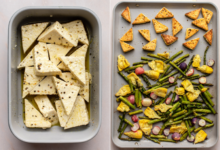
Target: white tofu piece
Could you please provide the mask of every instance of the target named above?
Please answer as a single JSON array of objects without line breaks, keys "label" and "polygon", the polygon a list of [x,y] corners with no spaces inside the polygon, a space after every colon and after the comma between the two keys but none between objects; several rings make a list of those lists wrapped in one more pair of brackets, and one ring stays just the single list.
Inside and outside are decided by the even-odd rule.
[{"label": "white tofu piece", "polygon": [[76,20],[71,22],[63,24],[62,25],[69,30],[70,34],[75,35],[79,36],[78,37],[79,42],[83,44],[89,45],[89,42],[87,36],[86,31],[84,27],[83,22],[80,20]]},{"label": "white tofu piece", "polygon": [[47,96],[38,96],[34,97],[34,99],[40,111],[47,120],[51,122],[52,125],[54,125],[58,123],[58,118],[57,113],[54,108],[49,99]]},{"label": "white tofu piece", "polygon": [[58,76],[66,82],[68,82],[76,86],[80,87],[79,95],[83,98],[88,102],[89,102],[89,74],[90,73],[86,72],[86,83],[87,84],[83,85],[71,74],[73,73],[68,72],[63,72],[62,75]]},{"label": "white tofu piece", "polygon": [[44,77],[39,77],[35,75],[34,67],[26,67],[25,69],[24,76],[23,87],[23,91],[22,98],[26,97],[30,92],[43,78]]},{"label": "white tofu piece", "polygon": [[65,110],[66,115],[70,115],[73,109],[74,104],[77,96],[79,92],[80,87],[73,85],[70,84],[72,83],[69,83],[62,81],[59,79],[55,77],[53,77],[53,80],[55,84],[58,94],[62,102],[63,106]]},{"label": "white tofu piece", "polygon": [[70,56],[63,57],[65,56],[61,57],[61,59],[65,65],[69,68],[70,72],[74,75],[73,76],[77,78],[77,80],[79,80],[81,84],[85,85],[86,84],[85,75],[85,57],[80,57],[82,56],[78,57]]},{"label": "white tofu piece", "polygon": [[25,54],[27,51],[32,45],[36,40],[40,34],[44,31],[49,24],[49,22],[45,22],[43,23],[39,23],[27,25],[21,26],[22,41],[23,51]]},{"label": "white tofu piece", "polygon": [[62,56],[66,56],[66,54],[73,48],[70,46],[66,46],[51,44],[47,44],[47,46],[49,53],[50,57],[50,61],[57,66],[60,62],[61,61],[60,58]]},{"label": "white tofu piece", "polygon": [[34,48],[34,62],[35,72],[37,76],[46,76],[59,75],[61,74],[61,70],[57,68],[57,66],[50,61],[48,56],[47,45],[45,43],[39,42]]},{"label": "white tofu piece", "polygon": [[88,111],[86,107],[86,104],[84,100],[81,96],[77,96],[76,102],[75,102],[74,106],[73,111],[65,127],[63,128],[66,129],[67,129],[79,126],[86,125],[89,123],[89,118]]},{"label": "white tofu piece", "polygon": [[[82,46],[72,53],[70,56],[73,56],[78,57],[79,56],[86,57],[86,54],[88,49],[88,45],[84,45]],[[66,66],[65,65],[62,61],[61,62],[58,66],[59,69],[65,71],[69,71],[68,67]]]},{"label": "white tofu piece", "polygon": [[33,53],[33,48],[28,54],[21,62],[18,66],[17,69],[21,70],[22,69],[26,67],[34,66]]},{"label": "white tofu piece", "polygon": [[38,41],[46,43],[56,44],[57,45],[72,46],[76,47],[78,44],[78,40],[77,35],[70,34],[68,30],[61,25],[57,20],[55,23],[50,26],[39,36]]},{"label": "white tofu piece", "polygon": [[56,88],[53,82],[52,76],[48,76],[46,77],[40,82],[31,90],[30,95],[57,95]]},{"label": "white tofu piece", "polygon": [[70,117],[65,114],[65,110],[62,104],[61,100],[57,100],[56,102],[55,100],[55,104],[58,116],[59,122],[61,127],[65,127],[66,124],[69,118]]},{"label": "white tofu piece", "polygon": [[51,123],[45,118],[42,115],[26,98],[25,100],[25,123],[26,127],[31,128],[42,128],[44,129],[49,128],[51,127]]}]

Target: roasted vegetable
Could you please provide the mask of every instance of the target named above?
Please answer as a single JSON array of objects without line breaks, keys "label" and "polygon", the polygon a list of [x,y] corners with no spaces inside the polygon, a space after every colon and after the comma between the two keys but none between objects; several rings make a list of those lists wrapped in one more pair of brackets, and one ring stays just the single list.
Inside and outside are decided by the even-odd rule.
[{"label": "roasted vegetable", "polygon": [[201,93],[200,90],[194,90],[194,92],[190,92],[186,93],[186,95],[189,101],[192,102],[198,98],[200,93]]},{"label": "roasted vegetable", "polygon": [[197,70],[201,71],[202,73],[211,74],[212,74],[213,70],[212,68],[206,65],[204,65],[202,66],[197,68]]},{"label": "roasted vegetable", "polygon": [[131,138],[140,139],[142,138],[143,134],[141,130],[138,130],[134,132],[132,131],[126,132],[123,134]]},{"label": "roasted vegetable", "polygon": [[145,135],[150,135],[151,131],[151,130],[153,126],[152,124],[148,124],[148,122],[151,120],[145,119],[141,119],[143,120],[139,120],[139,124],[140,128],[143,132]]},{"label": "roasted vegetable", "polygon": [[130,110],[129,106],[125,104],[125,103],[121,101],[121,102],[117,108],[118,111],[123,112],[129,112]]},{"label": "roasted vegetable", "polygon": [[192,66],[196,68],[200,67],[200,64],[201,60],[200,55],[196,54],[198,55],[195,55],[194,59],[193,57],[193,61]]},{"label": "roasted vegetable", "polygon": [[182,83],[181,81],[181,85],[183,86],[185,90],[190,92],[194,92],[194,88],[192,84],[189,80],[185,79]]},{"label": "roasted vegetable", "polygon": [[153,89],[151,92],[155,93],[157,96],[165,98],[163,97],[165,97],[167,93],[167,89],[165,88],[164,88],[160,87],[162,88]]},{"label": "roasted vegetable", "polygon": [[154,108],[155,111],[161,110],[159,111],[163,112],[168,112],[166,111],[174,106],[168,105],[167,105],[163,103],[164,104],[155,105]]},{"label": "roasted vegetable", "polygon": [[187,128],[183,120],[181,124],[177,126],[178,125],[172,125],[170,129],[170,133],[175,133],[176,132],[182,134],[184,134],[187,130]]},{"label": "roasted vegetable", "polygon": [[194,144],[195,142],[195,144],[201,142],[202,142],[206,139],[207,135],[205,131],[201,130],[196,134],[195,140]]},{"label": "roasted vegetable", "polygon": [[184,95],[185,93],[185,89],[182,87],[177,88],[175,89],[175,93],[178,95]]},{"label": "roasted vegetable", "polygon": [[153,119],[157,118],[161,118],[161,117],[157,115],[157,114],[154,110],[149,107],[147,107],[144,112],[144,114],[148,117]]},{"label": "roasted vegetable", "polygon": [[159,60],[154,60],[148,63],[148,64],[151,69],[160,73],[163,73],[167,66],[163,61]]},{"label": "roasted vegetable", "polygon": [[157,53],[157,55],[163,57],[167,59],[169,59],[170,55],[169,52],[165,51],[164,53]]},{"label": "roasted vegetable", "polygon": [[153,80],[157,80],[159,77],[160,73],[158,71],[150,70],[146,70],[145,72],[144,70],[144,74],[146,74],[149,78]]},{"label": "roasted vegetable", "polygon": [[141,80],[135,73],[132,73],[128,75],[127,78],[130,79],[133,85],[141,87],[143,86],[143,84]]},{"label": "roasted vegetable", "polygon": [[130,66],[130,64],[126,58],[122,55],[120,55],[122,54],[118,55],[118,70],[121,71],[129,66]]},{"label": "roasted vegetable", "polygon": [[117,96],[125,96],[131,93],[130,86],[128,85],[124,85],[124,86],[119,89],[119,91],[114,95]]}]

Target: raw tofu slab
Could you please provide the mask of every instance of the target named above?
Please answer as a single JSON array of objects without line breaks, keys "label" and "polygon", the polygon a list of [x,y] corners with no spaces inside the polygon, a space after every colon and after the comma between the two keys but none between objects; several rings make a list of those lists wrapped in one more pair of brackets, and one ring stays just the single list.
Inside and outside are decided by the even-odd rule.
[{"label": "raw tofu slab", "polygon": [[[120,120],[118,117],[120,113],[116,111],[118,104],[114,95],[123,85],[127,84],[119,74],[118,76],[117,61],[117,56],[121,54],[125,56],[131,64],[141,61],[141,57],[150,57],[146,55],[149,53],[157,54],[168,50],[171,56],[181,50],[183,50],[182,56],[189,53],[190,57],[186,58],[187,65],[193,55],[199,54],[203,58],[205,49],[208,45],[203,36],[206,31],[200,30],[193,36],[186,40],[185,37],[186,29],[189,28],[200,29],[191,24],[193,20],[185,16],[185,13],[202,7],[213,11],[213,17],[208,25],[209,29],[213,29],[213,44],[209,48],[207,55],[207,59],[214,59],[216,63],[213,67],[214,73],[207,77],[207,81],[215,86],[210,88],[209,92],[215,97],[212,99],[215,104],[215,110],[219,111],[218,105],[219,99],[219,95],[217,91],[219,91],[218,85],[219,59],[218,32],[219,34],[218,24],[219,16],[217,8],[212,4],[208,2],[184,1],[173,2],[171,1],[148,1],[144,2],[132,1],[119,2],[115,7],[113,17],[113,31],[112,62],[112,86],[111,94],[112,98],[111,102],[112,104],[111,109],[112,123],[111,121],[112,132],[111,132],[113,143],[120,148],[178,148],[176,149],[185,148],[208,148],[216,144],[218,138],[219,128],[218,120],[219,116],[209,114],[207,117],[217,123],[211,128],[205,129],[205,131],[208,135],[208,139],[201,143],[195,144],[190,143],[186,140],[177,143],[163,142],[160,144],[154,143],[151,141],[142,139],[140,142],[132,141],[122,141],[118,139],[119,132],[117,131]],[[150,20],[154,19],[157,13],[164,7],[173,13],[175,18],[180,22],[183,28],[176,36],[178,40],[170,46],[166,46],[160,34],[156,34],[152,22],[145,24],[132,26],[121,17],[122,12],[128,5],[130,8],[132,22],[140,12],[146,15]],[[128,43],[134,46],[135,50],[125,53],[121,49],[119,40],[128,29],[133,28],[134,40]],[[151,39],[157,38],[157,46],[154,52],[143,51],[142,48],[148,42],[142,37],[138,31],[141,29],[149,29],[151,34]],[[182,44],[187,41],[200,37],[200,41],[194,50],[192,51],[184,47]],[[172,19],[156,19],[169,28],[164,34],[172,35]],[[148,64],[143,66],[144,70],[149,70]],[[175,87],[170,87],[167,92],[173,91]],[[162,123],[157,123],[153,125],[162,127]],[[195,69],[195,74],[202,74]],[[129,115],[125,118],[131,121]],[[198,18],[202,18],[202,14],[201,12]],[[151,84],[156,83],[151,80],[150,79]],[[130,131],[129,127],[124,131]],[[178,80],[178,85],[180,85],[180,80]],[[143,116],[143,114],[138,114],[138,116]],[[146,87],[146,85],[143,81],[144,87]],[[198,83],[198,80],[194,81]]]},{"label": "raw tofu slab", "polygon": [[57,113],[59,120],[60,125],[61,127],[65,127],[66,124],[69,118],[69,117],[70,116],[66,115],[65,110],[62,104],[61,100],[57,100],[56,102],[55,100],[55,104],[57,112]]},{"label": "raw tofu slab", "polygon": [[33,128],[42,128],[44,129],[49,128],[51,127],[51,123],[43,117],[41,113],[26,99],[25,100],[25,123],[26,127]]},{"label": "raw tofu slab", "polygon": [[50,122],[51,122],[52,125],[54,125],[58,123],[58,118],[57,113],[51,103],[48,97],[46,95],[44,96],[38,96],[34,97],[34,99],[40,111],[46,119]]},{"label": "raw tofu slab", "polygon": [[18,66],[17,69],[21,70],[22,69],[26,67],[29,67],[34,66],[33,53],[33,48],[28,54],[22,61]]}]

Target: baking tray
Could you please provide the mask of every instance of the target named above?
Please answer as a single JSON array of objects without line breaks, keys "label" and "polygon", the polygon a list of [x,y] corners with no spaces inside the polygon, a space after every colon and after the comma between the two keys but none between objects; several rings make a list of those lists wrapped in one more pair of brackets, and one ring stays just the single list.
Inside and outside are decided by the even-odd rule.
[{"label": "baking tray", "polygon": [[[118,104],[114,95],[119,89],[123,85],[128,84],[118,75],[117,62],[117,55],[122,54],[127,58],[130,63],[141,61],[141,56],[147,56],[147,52],[142,50],[142,46],[148,43],[140,34],[138,31],[140,29],[149,29],[151,36],[151,40],[157,38],[157,47],[154,53],[162,52],[166,51],[170,52],[171,56],[180,50],[184,51],[182,55],[189,53],[191,57],[193,54],[200,54],[200,56],[204,56],[204,51],[208,43],[204,40],[203,35],[206,32],[199,28],[199,32],[188,40],[200,37],[200,40],[196,48],[192,51],[182,46],[182,43],[186,41],[185,38],[185,34],[186,28],[192,27],[193,28],[198,28],[191,24],[192,20],[186,17],[185,18],[185,13],[203,7],[212,10],[214,13],[213,17],[209,25],[209,29],[213,29],[214,33],[213,40],[213,45],[209,49],[207,56],[207,60],[211,58],[216,61],[214,68],[214,73],[207,78],[207,81],[212,83],[215,85],[208,91],[214,96],[213,100],[215,104],[215,109],[218,110],[218,102],[219,96],[217,92],[219,88],[218,87],[218,79],[219,73],[217,68],[219,63],[218,59],[217,59],[219,55],[218,48],[218,11],[217,7],[213,4],[209,2],[172,2],[156,1],[138,2],[127,1],[118,3],[114,8],[113,15],[113,39],[112,62],[112,90],[111,94],[112,98],[111,109],[112,129],[112,139],[115,145],[119,147],[128,148],[196,148],[200,148],[202,147],[206,148],[211,147],[217,143],[218,139],[218,121],[217,119],[218,115],[209,115],[208,117],[214,121],[214,127],[205,130],[208,135],[208,139],[202,143],[194,144],[188,143],[186,140],[177,144],[173,143],[161,142],[161,144],[154,143],[144,138],[139,142],[133,141],[122,141],[117,138],[119,134],[117,131],[120,121],[118,117],[120,113],[116,109]],[[122,11],[128,6],[129,6],[131,14],[131,23],[141,13],[145,14],[150,20],[154,19],[156,15],[162,7],[165,7],[173,13],[175,18],[181,23],[183,27],[182,31],[176,35],[179,38],[177,42],[169,46],[166,46],[161,37],[160,34],[156,34],[152,23],[153,22],[139,25],[133,25],[124,20],[121,16]],[[129,42],[135,49],[135,50],[125,53],[124,54],[122,50],[119,42],[120,38],[133,26],[133,31],[134,37],[133,41]],[[158,20],[169,28],[164,34],[172,35],[172,23],[171,19],[156,19]],[[144,69],[149,69],[148,65],[144,65]],[[190,57],[188,57],[186,62],[189,63]],[[127,114],[127,119],[131,120],[131,119]],[[161,123],[157,123],[156,125],[161,126]],[[198,18],[202,17],[201,12]],[[130,130],[129,126],[126,131]],[[173,88],[168,89],[173,91]],[[180,80],[178,84],[180,86]],[[143,110],[147,108],[145,107]]]},{"label": "baking tray", "polygon": [[[9,110],[8,114],[9,120],[9,127],[14,136],[23,141],[33,143],[75,143],[84,142],[89,140],[95,136],[98,132],[101,124],[101,54],[101,25],[100,21],[98,17],[94,12],[87,8],[81,7],[27,7],[21,9],[14,13],[9,23],[8,34],[8,100],[8,104]],[[83,22],[88,29],[89,35],[92,40],[88,53],[89,53],[89,69],[92,76],[92,83],[90,87],[90,122],[88,125],[70,129],[71,130],[65,130],[58,126],[54,126],[48,130],[26,128],[23,122],[23,108],[21,92],[21,71],[17,70],[17,67],[21,60],[21,49],[20,51],[21,43],[21,25],[38,22],[42,22],[47,21],[52,22],[59,21],[62,23],[71,21],[78,19],[82,19]]]}]

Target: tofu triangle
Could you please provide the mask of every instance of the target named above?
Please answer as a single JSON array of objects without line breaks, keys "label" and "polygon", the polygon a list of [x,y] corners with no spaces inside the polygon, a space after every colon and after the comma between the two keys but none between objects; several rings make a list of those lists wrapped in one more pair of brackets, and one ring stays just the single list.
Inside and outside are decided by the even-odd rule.
[{"label": "tofu triangle", "polygon": [[121,37],[120,41],[132,41],[133,39],[133,29],[131,28]]},{"label": "tofu triangle", "polygon": [[36,86],[31,90],[30,95],[55,95],[57,94],[55,86],[53,82],[52,76],[46,76],[43,80],[38,83],[37,86]]},{"label": "tofu triangle", "polygon": [[51,123],[45,118],[42,115],[26,98],[25,100],[25,123],[26,127],[33,128],[42,128],[44,129],[49,128],[51,127]]},{"label": "tofu triangle", "polygon": [[76,79],[80,81],[79,82],[83,85],[87,84],[86,83],[85,76],[85,57],[79,56],[80,57],[71,56],[67,56],[65,57],[61,57],[62,62],[68,67],[70,71]]},{"label": "tofu triangle", "polygon": [[160,33],[164,32],[168,30],[168,27],[158,21],[154,19],[152,19],[155,31],[157,32],[155,33]]},{"label": "tofu triangle", "polygon": [[191,37],[199,31],[199,29],[187,28],[186,33],[185,39],[187,39]]},{"label": "tofu triangle", "polygon": [[203,8],[202,9],[203,19],[204,17],[207,23],[208,25],[213,15],[213,12],[207,9]]},{"label": "tofu triangle", "polygon": [[26,67],[25,70],[24,74],[23,87],[23,91],[22,98],[26,97],[34,88],[43,78],[43,77],[36,76],[35,74],[34,67]]},{"label": "tofu triangle", "polygon": [[123,51],[123,52],[127,52],[133,50],[134,48],[134,47],[122,41],[120,41],[121,47]]},{"label": "tofu triangle", "polygon": [[164,6],[158,13],[155,18],[157,19],[158,18],[162,19],[162,18],[166,19],[164,18],[171,18],[175,16],[166,8]]},{"label": "tofu triangle", "polygon": [[73,85],[80,87],[79,95],[83,98],[88,102],[89,102],[89,74],[87,71],[85,75],[86,75],[86,83],[87,84],[83,85],[71,74],[73,73],[68,72],[63,72],[62,75],[58,76],[66,82],[71,83]]},{"label": "tofu triangle", "polygon": [[161,36],[166,45],[170,45],[177,41],[178,39],[179,38],[174,36],[163,34],[161,34]]},{"label": "tofu triangle", "polygon": [[150,51],[155,51],[157,42],[157,39],[155,39],[151,41],[142,47],[143,50]]},{"label": "tofu triangle", "polygon": [[89,117],[88,112],[85,101],[84,100],[81,96],[77,96],[76,101],[74,105],[73,111],[65,127],[63,128],[66,129],[67,129],[79,126],[86,125],[89,123]]},{"label": "tofu triangle", "polygon": [[123,11],[121,15],[124,19],[130,23],[131,22],[130,11],[128,5],[124,11]]},{"label": "tofu triangle", "polygon": [[70,116],[66,115],[65,110],[61,101],[62,100],[58,100],[54,102],[56,103],[55,104],[56,108],[59,121],[61,127],[65,127],[66,124]]},{"label": "tofu triangle", "polygon": [[[82,46],[72,53],[70,56],[73,56],[78,57],[79,56],[86,57],[87,52],[88,48],[88,45],[84,45]],[[68,67],[64,65],[65,64],[61,61],[59,65],[57,67],[62,70],[67,71],[69,71]]]},{"label": "tofu triangle", "polygon": [[143,24],[144,23],[151,22],[151,20],[143,14],[141,13],[140,13],[137,18],[136,18],[132,24]]},{"label": "tofu triangle", "polygon": [[53,81],[55,85],[60,99],[61,99],[63,106],[65,110],[66,115],[70,115],[72,112],[74,104],[76,100],[76,98],[78,94],[80,87],[73,85],[70,84],[72,83],[68,83],[61,80],[55,77],[53,77]]},{"label": "tofu triangle", "polygon": [[49,24],[49,22],[42,22],[44,23],[39,23],[27,25],[25,25],[21,27],[22,41],[23,52],[26,53],[28,50],[33,44],[37,39],[40,34],[44,31]]},{"label": "tofu triangle", "polygon": [[35,72],[37,76],[57,75],[61,74],[61,70],[58,69],[56,65],[52,63],[53,62],[49,60],[47,48],[47,44],[45,43],[39,42],[34,48],[34,62]]},{"label": "tofu triangle", "polygon": [[203,35],[205,36],[203,36],[207,42],[211,45],[212,45],[213,34],[213,30],[212,29],[210,30]]},{"label": "tofu triangle", "polygon": [[197,39],[190,40],[182,44],[184,45],[184,46],[191,50],[194,50],[198,43],[200,38],[195,38]]},{"label": "tofu triangle", "polygon": [[77,37],[73,37],[66,28],[65,28],[57,21],[50,26],[39,36],[38,41],[46,43],[56,44],[57,45],[72,46],[76,47],[78,45],[78,41]]},{"label": "tofu triangle", "polygon": [[138,30],[141,35],[148,41],[150,41],[150,31],[145,29],[141,30]]},{"label": "tofu triangle", "polygon": [[201,8],[194,10],[185,14],[185,16],[186,16],[194,20],[198,18],[199,14],[200,14]]},{"label": "tofu triangle", "polygon": [[76,20],[71,22],[63,24],[62,24],[69,32],[72,37],[77,38],[80,43],[84,44],[89,45],[89,41],[87,35],[87,34],[82,21],[80,20]]},{"label": "tofu triangle", "polygon": [[204,18],[200,18],[200,19],[195,20],[191,23],[194,25],[206,31],[208,30],[208,24],[207,24],[205,19]]},{"label": "tofu triangle", "polygon": [[34,97],[34,99],[40,111],[47,120],[51,122],[52,125],[54,125],[58,123],[58,118],[57,113],[52,104],[49,98],[45,95],[43,96],[38,96]]},{"label": "tofu triangle", "polygon": [[50,58],[50,60],[53,64],[58,65],[60,62],[60,57],[62,56],[66,56],[66,54],[70,51],[72,47],[70,46],[57,45],[53,44],[47,44],[47,48],[49,52]]},{"label": "tofu triangle", "polygon": [[174,36],[181,31],[183,27],[182,26],[175,18],[172,18],[172,30],[173,36]]},{"label": "tofu triangle", "polygon": [[20,70],[26,67],[34,66],[33,53],[33,48],[27,55],[20,63],[17,68],[18,69]]}]

